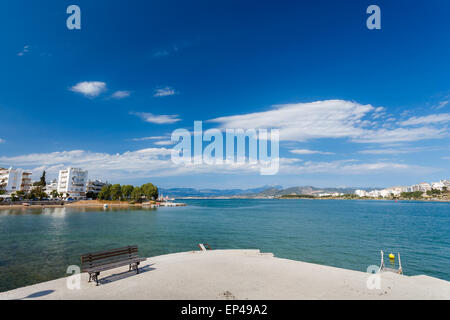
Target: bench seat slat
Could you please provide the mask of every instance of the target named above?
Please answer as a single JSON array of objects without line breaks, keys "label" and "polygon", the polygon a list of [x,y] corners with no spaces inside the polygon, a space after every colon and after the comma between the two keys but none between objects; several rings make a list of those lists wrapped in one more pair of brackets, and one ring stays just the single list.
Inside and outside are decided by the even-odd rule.
[{"label": "bench seat slat", "polygon": [[145,258],[135,258],[133,259],[120,261],[112,263],[99,266],[97,266],[89,268],[82,270],[85,272],[99,272],[119,267],[144,261],[147,259]]},{"label": "bench seat slat", "polygon": [[109,251],[105,251],[100,253],[86,254],[82,255],[81,258],[82,261],[89,260],[94,260],[101,259],[105,257],[119,255],[131,253],[136,253],[138,252],[137,248],[130,248],[126,249]]},{"label": "bench seat slat", "polygon": [[127,251],[131,249],[133,250],[137,250],[137,246],[135,245],[131,246],[124,247],[118,248],[116,248],[112,250],[108,250],[92,252],[87,253],[82,255],[82,257],[87,256],[92,256],[101,255],[107,253],[122,251]]},{"label": "bench seat slat", "polygon": [[82,263],[100,263],[103,261],[112,260],[116,260],[125,259],[130,257],[134,257],[138,255],[137,251],[132,253],[130,253],[111,255],[105,256],[100,258],[92,259],[86,259],[82,260]]}]

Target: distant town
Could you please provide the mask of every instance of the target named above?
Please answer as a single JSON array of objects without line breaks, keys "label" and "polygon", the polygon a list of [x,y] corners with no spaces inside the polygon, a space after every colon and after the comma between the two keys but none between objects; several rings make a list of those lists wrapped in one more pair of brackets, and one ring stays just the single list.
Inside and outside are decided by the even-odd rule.
[{"label": "distant town", "polygon": [[169,195],[179,198],[219,198],[223,199],[232,198],[266,198],[273,199],[279,198],[283,199],[296,198],[325,198],[352,199],[358,198],[379,199],[405,199],[450,200],[450,180],[442,180],[430,183],[424,182],[408,186],[397,186],[381,189],[324,188],[304,187],[294,187],[283,189],[279,186],[275,187],[259,188],[244,190],[233,190],[233,195],[228,192],[232,190],[214,190],[216,194],[202,194],[202,190],[197,190],[198,194],[192,195],[193,189],[183,188],[165,189],[166,197],[153,184],[147,184],[140,187],[112,185],[106,181],[88,179],[88,171],[80,168],[69,167],[59,171],[58,179],[47,182],[45,176],[45,170],[39,181],[31,181],[32,172],[27,170],[10,168],[0,168],[0,201],[15,201],[20,199],[41,200],[84,200],[88,199],[137,201],[141,199],[166,201],[173,200]]}]

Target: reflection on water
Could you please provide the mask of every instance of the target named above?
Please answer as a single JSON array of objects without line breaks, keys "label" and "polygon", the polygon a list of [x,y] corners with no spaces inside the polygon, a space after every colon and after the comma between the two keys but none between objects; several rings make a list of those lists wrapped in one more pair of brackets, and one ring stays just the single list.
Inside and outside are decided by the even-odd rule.
[{"label": "reflection on water", "polygon": [[280,257],[364,271],[370,265],[379,265],[379,251],[401,253],[403,270],[407,275],[424,274],[450,280],[450,203],[393,202],[385,201],[300,200],[188,200],[188,207],[162,208],[77,208],[73,207],[41,208],[10,208],[0,210],[0,291],[11,289],[64,276],[68,265],[78,265],[81,254],[134,244],[138,245],[142,256],[149,257],[157,255],[183,251],[196,250],[198,243],[208,242],[214,249],[245,248],[256,248],[266,252],[271,252]]}]

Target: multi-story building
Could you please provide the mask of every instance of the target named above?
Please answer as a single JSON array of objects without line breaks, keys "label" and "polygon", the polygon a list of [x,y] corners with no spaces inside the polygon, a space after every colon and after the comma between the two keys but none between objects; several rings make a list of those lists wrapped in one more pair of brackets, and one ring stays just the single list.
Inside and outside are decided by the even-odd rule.
[{"label": "multi-story building", "polygon": [[54,179],[54,180],[50,182],[50,183],[46,185],[45,190],[44,190],[47,195],[51,196],[52,192],[54,191],[58,191],[58,180]]},{"label": "multi-story building", "polygon": [[31,184],[31,178],[32,172],[18,169],[13,169],[12,167],[8,169],[0,168],[0,189],[5,191],[11,193],[18,191],[26,191],[30,190]]},{"label": "multi-story building", "polygon": [[368,192],[364,190],[355,190],[355,194],[360,197],[364,197],[368,196]]},{"label": "multi-story building", "polygon": [[108,185],[108,182],[104,182],[100,180],[91,180],[87,182],[86,187],[86,193],[91,192],[95,194],[98,194],[105,185]]},{"label": "multi-story building", "polygon": [[450,180],[440,180],[440,181],[444,186],[446,189],[450,191]]},{"label": "multi-story building", "polygon": [[80,199],[85,198],[86,194],[86,185],[88,177],[88,171],[78,168],[74,168],[70,167],[66,169],[59,171],[58,185],[57,189],[58,193],[63,193],[66,197],[76,199]]}]

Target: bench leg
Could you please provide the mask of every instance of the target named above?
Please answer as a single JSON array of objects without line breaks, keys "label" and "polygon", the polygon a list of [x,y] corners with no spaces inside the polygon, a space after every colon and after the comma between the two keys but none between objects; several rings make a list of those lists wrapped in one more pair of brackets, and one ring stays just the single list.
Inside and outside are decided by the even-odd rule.
[{"label": "bench leg", "polygon": [[95,281],[96,282],[96,286],[98,286],[99,285],[98,276],[100,273],[101,272],[98,272],[90,274],[90,277],[89,282],[91,282],[91,279]]},{"label": "bench leg", "polygon": [[139,274],[139,263],[141,262],[138,262],[131,264],[129,270],[129,271],[134,270],[136,270],[137,274]]}]

